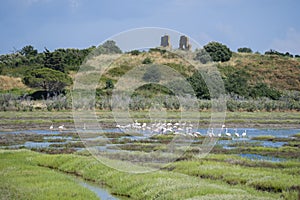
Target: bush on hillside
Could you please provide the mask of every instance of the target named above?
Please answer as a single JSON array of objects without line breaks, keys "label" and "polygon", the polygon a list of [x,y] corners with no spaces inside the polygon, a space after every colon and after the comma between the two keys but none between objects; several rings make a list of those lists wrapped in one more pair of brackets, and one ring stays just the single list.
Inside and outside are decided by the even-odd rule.
[{"label": "bush on hillside", "polygon": [[239,48],[236,50],[240,53],[252,53],[252,49],[247,47],[241,47],[243,48]]},{"label": "bush on hillside", "polygon": [[211,42],[204,46],[205,51],[209,53],[210,56],[213,61],[217,62],[221,61],[222,62],[229,61],[232,55],[232,53],[230,49],[225,45],[222,44],[218,42]]}]

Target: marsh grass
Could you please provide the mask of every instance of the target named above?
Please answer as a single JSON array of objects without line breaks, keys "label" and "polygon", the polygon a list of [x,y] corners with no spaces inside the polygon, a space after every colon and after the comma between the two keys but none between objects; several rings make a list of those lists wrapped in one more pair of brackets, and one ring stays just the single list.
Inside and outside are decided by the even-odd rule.
[{"label": "marsh grass", "polygon": [[82,187],[72,179],[66,175],[49,169],[40,167],[32,164],[32,159],[38,155],[38,154],[22,150],[12,151],[8,151],[0,150],[0,172],[1,176],[0,183],[0,199],[6,200],[13,199],[63,199],[98,199],[95,194],[87,189]]},{"label": "marsh grass", "polygon": [[60,143],[50,144],[49,147],[56,148],[84,148],[85,146],[83,142],[81,141],[76,141],[78,142],[74,142]]},{"label": "marsh grass", "polygon": [[[31,199],[38,199],[52,189],[57,190],[51,194],[49,199],[55,199],[60,198],[59,193],[62,189],[56,187],[61,187],[59,176],[66,176],[53,170],[76,175],[99,184],[104,184],[110,189],[111,193],[123,197],[135,199],[221,199],[227,200],[232,199],[279,199],[281,195],[285,199],[296,199],[300,180],[300,173],[299,169],[300,165],[298,161],[291,161],[276,163],[267,163],[260,161],[253,161],[234,155],[211,154],[207,157],[203,159],[195,159],[175,162],[166,166],[161,170],[149,173],[135,174],[122,172],[108,167],[82,151],[83,156],[71,154],[50,155],[35,153],[25,150],[10,151],[0,150],[1,156],[0,173],[5,175],[5,181],[0,181],[0,188],[6,196],[12,193],[15,195],[10,199],[17,199],[17,197],[27,197]],[[12,173],[13,177],[5,174],[9,168],[13,171],[15,165],[35,169],[34,177],[31,176],[29,171]],[[48,182],[40,185],[39,189],[33,189],[33,184],[26,181],[29,180],[37,185],[44,180],[47,176],[51,176]],[[72,190],[74,195],[80,199],[82,188],[76,189],[77,185]],[[12,186],[17,181],[23,181],[24,188],[17,189]],[[69,197],[68,189],[73,187],[71,183],[64,183],[67,187],[63,189],[66,194],[66,198]],[[49,187],[54,179],[58,181],[57,185]],[[20,179],[13,180],[9,180],[17,175]],[[72,182],[67,177],[62,180]]]},{"label": "marsh grass", "polygon": [[[51,156],[47,155],[42,155],[34,158],[33,162],[41,166],[49,167],[55,169],[65,172],[75,174],[84,178],[85,179],[94,181],[96,183],[104,184],[111,188],[112,193],[118,195],[128,197],[134,199],[184,199],[196,197],[216,197],[230,195],[237,197],[247,196],[248,198],[255,199],[270,199],[277,198],[278,194],[264,193],[258,192],[250,187],[242,187],[238,185],[230,186],[228,184],[218,180],[211,181],[188,175],[165,171],[159,171],[143,174],[133,174],[121,172],[108,167],[100,163],[93,158],[84,156],[68,155],[55,155]],[[228,197],[227,199],[233,199]]]},{"label": "marsh grass", "polygon": [[298,159],[300,156],[300,151],[298,147],[292,146],[284,146],[276,148],[268,147],[264,147],[259,146],[255,147],[242,147],[235,149],[231,150],[231,152],[242,153],[246,153],[257,154],[265,156],[270,156],[284,158]]},{"label": "marsh grass", "polygon": [[21,133],[19,134],[1,134],[0,137],[0,145],[3,146],[7,146],[14,145],[23,144],[27,141],[36,142],[43,142],[44,140],[42,135],[35,134],[31,134]]},{"label": "marsh grass", "polygon": [[191,161],[182,161],[173,163],[166,169],[185,174],[206,179],[215,180],[221,180],[221,181],[231,185],[243,185],[254,188],[257,190],[278,193],[286,193],[293,192],[295,186],[298,187],[300,182],[299,166],[299,162],[290,162],[278,164],[273,163],[255,162],[238,158],[239,157],[221,155],[217,155],[200,161],[195,160]]},{"label": "marsh grass", "polygon": [[252,140],[265,141],[280,142],[290,142],[299,140],[300,138],[286,137],[287,138],[283,137],[277,137],[270,135],[263,135],[259,136],[256,136],[251,138]]},{"label": "marsh grass", "polygon": [[268,141],[276,138],[274,137],[276,136],[268,135],[263,135],[259,136],[253,137],[250,139],[255,140],[268,140]]},{"label": "marsh grass", "polygon": [[296,133],[298,134],[295,134],[291,137],[299,138],[300,140],[300,133]]}]

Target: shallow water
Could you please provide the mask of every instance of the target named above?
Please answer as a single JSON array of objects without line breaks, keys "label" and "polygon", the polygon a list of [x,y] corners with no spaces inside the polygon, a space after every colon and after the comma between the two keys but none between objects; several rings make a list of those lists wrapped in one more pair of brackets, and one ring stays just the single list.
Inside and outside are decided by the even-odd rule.
[{"label": "shallow water", "polygon": [[80,180],[79,183],[82,186],[88,189],[96,194],[99,198],[99,199],[104,200],[117,200],[119,199],[113,196],[107,191],[99,186],[95,184],[89,183],[85,181]]},{"label": "shallow water", "polygon": [[[240,136],[246,129],[247,133],[247,137],[250,138],[263,135],[271,135],[277,137],[288,137],[300,132],[300,129],[264,129],[246,128],[237,128],[237,132],[238,132]],[[233,128],[228,128],[228,132],[232,134],[233,135],[235,131],[235,129]],[[206,133],[207,129],[199,129],[196,131],[200,131],[202,133]],[[224,131],[222,134],[224,135]]]},{"label": "shallow water", "polygon": [[279,158],[271,156],[264,156],[256,154],[240,154],[238,155],[244,158],[247,158],[251,160],[269,161],[274,162],[281,162],[286,160],[283,158]]},{"label": "shallow water", "polygon": [[266,147],[271,147],[276,148],[281,147],[285,144],[288,144],[288,142],[279,142],[267,141],[263,141],[251,140],[251,142],[260,142],[261,146]]},{"label": "shallow water", "polygon": [[[250,138],[263,135],[271,135],[277,137],[288,137],[295,134],[300,132],[300,129],[265,129],[245,128],[237,128],[237,132],[241,135],[242,132],[247,131],[247,137],[251,137]],[[123,133],[121,132],[123,131],[118,128],[110,128],[112,129],[86,130],[75,130],[77,129],[71,130],[65,130],[61,132],[57,130],[29,130],[9,131],[0,131],[0,134],[8,134],[6,133],[15,134],[25,133],[46,134],[55,134],[72,132],[89,133],[103,133],[107,132],[118,133]],[[132,136],[132,137],[136,137],[138,139],[140,137],[140,139],[144,138],[150,135],[148,130],[141,133],[145,133],[144,136]],[[206,135],[207,131],[207,129],[195,129],[192,131],[197,131],[204,135]],[[232,134],[235,132],[235,128],[230,128],[229,127],[228,132]]]},{"label": "shallow water", "polygon": [[[300,129],[266,129],[244,128],[238,128],[237,131],[240,134],[246,130],[247,132],[247,138],[230,138],[233,140],[218,140],[217,144],[222,146],[225,149],[232,149],[237,148],[230,144],[239,143],[242,147],[243,143],[257,143],[258,146],[271,147],[276,148],[281,147],[288,142],[284,142],[276,141],[277,142],[269,141],[264,141],[252,140],[253,137],[264,135],[268,135],[285,138],[300,132]],[[63,132],[47,130],[21,130],[23,131],[1,132],[0,130],[0,134],[4,133],[9,134],[18,134],[22,133],[43,135],[48,134],[48,135],[43,137],[45,141],[41,142],[36,142],[26,141],[22,144],[7,146],[13,148],[17,148],[23,146],[27,148],[46,148],[53,144],[63,144],[69,142],[78,141],[78,139],[73,138],[69,136],[61,136],[63,135],[56,136],[56,134],[60,134],[72,132],[76,132],[76,130],[64,130]],[[122,151],[121,149],[117,148],[118,144],[111,144],[109,141],[113,138],[105,138],[102,136],[92,137],[92,134],[91,136],[84,139],[88,141],[104,139],[108,142],[104,144],[106,145],[92,147],[100,151],[113,152]],[[124,139],[135,140],[144,140],[149,138],[152,134],[148,131],[144,131],[140,136],[135,135],[127,136],[128,135],[119,137],[120,140]],[[120,129],[116,128],[111,129],[95,130],[79,130],[80,133],[105,133],[107,132],[114,133],[123,133]],[[66,139],[66,142],[48,142],[49,139]],[[192,130],[197,131],[206,136],[207,129]],[[228,132],[232,134],[232,136],[236,129],[228,129]],[[76,148],[74,149],[81,150],[85,148]],[[264,157],[260,157],[260,159],[264,159]],[[224,131],[222,132],[223,136],[224,136]]]}]

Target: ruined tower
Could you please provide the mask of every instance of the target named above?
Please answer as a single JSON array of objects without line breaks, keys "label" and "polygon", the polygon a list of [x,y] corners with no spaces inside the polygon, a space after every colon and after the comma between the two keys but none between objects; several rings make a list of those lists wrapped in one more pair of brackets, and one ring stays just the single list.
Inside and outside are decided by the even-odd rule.
[{"label": "ruined tower", "polygon": [[165,35],[161,37],[161,47],[170,48],[171,50],[171,46],[170,39],[169,35]]},{"label": "ruined tower", "polygon": [[189,38],[185,36],[181,36],[180,38],[179,45],[179,49],[184,50],[190,50],[191,48],[191,44],[189,42]]}]

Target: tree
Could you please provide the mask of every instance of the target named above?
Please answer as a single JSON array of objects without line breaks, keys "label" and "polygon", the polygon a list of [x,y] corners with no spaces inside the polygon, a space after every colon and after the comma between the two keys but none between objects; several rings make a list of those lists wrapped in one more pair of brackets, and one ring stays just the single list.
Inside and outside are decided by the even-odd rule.
[{"label": "tree", "polygon": [[217,62],[221,61],[222,62],[229,61],[232,55],[232,53],[228,47],[227,46],[217,42],[211,42],[204,46],[204,48],[209,54],[213,61]]},{"label": "tree", "polygon": [[66,86],[68,86],[72,84],[72,79],[67,75],[66,74],[59,71],[47,68],[42,68],[31,71],[28,75],[24,77],[23,81],[27,86],[32,87],[41,88],[47,91],[58,92],[62,92]]},{"label": "tree", "polygon": [[111,40],[109,40],[107,41],[101,45],[98,46],[96,50],[96,54],[118,54],[122,53],[121,49],[117,46],[115,41]]},{"label": "tree", "polygon": [[133,50],[129,52],[131,55],[139,55],[141,52],[138,50]]},{"label": "tree", "polygon": [[273,55],[284,56],[293,58],[293,55],[288,52],[284,53],[282,53],[272,49],[270,49],[270,50],[265,52],[265,55]]},{"label": "tree", "polygon": [[200,72],[196,71],[192,76],[187,79],[190,83],[197,97],[197,98],[202,99],[210,99],[210,95],[209,90],[205,81],[202,76]]},{"label": "tree", "polygon": [[241,96],[246,97],[250,96],[249,95],[249,91],[250,87],[248,85],[248,79],[249,75],[244,71],[237,71],[230,74],[226,77],[224,81],[225,85],[225,88],[228,93],[234,93]]},{"label": "tree", "polygon": [[241,47],[243,48],[239,48],[236,50],[240,53],[252,53],[253,52],[251,48],[245,47]]},{"label": "tree", "polygon": [[24,47],[20,50],[20,53],[26,57],[35,56],[39,53],[38,52],[35,48],[34,50],[34,47],[30,45],[28,45]]},{"label": "tree", "polygon": [[52,52],[50,52],[46,47],[44,53],[45,54],[44,61],[44,67],[56,70],[63,72],[65,71],[65,65],[63,57],[63,53],[59,50]]},{"label": "tree", "polygon": [[158,67],[154,65],[153,65],[149,67],[148,67],[146,71],[143,76],[143,80],[147,82],[152,82],[156,83],[160,81],[161,79],[161,73]]},{"label": "tree", "polygon": [[278,100],[281,96],[281,94],[278,90],[271,88],[267,85],[264,83],[258,83],[252,88],[250,92],[250,96],[254,98],[261,97],[267,97],[274,100]]}]

